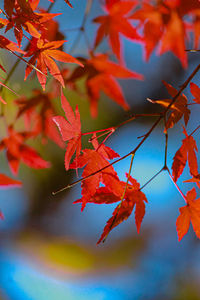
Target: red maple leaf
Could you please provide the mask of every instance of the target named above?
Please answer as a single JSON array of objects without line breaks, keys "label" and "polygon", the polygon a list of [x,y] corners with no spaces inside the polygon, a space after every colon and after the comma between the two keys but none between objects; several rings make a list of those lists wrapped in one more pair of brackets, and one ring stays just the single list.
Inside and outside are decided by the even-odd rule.
[{"label": "red maple leaf", "polygon": [[[108,161],[119,156],[115,151],[108,147],[103,144],[103,143],[99,145],[97,139],[93,139],[92,142],[94,150],[90,149],[86,149],[82,150],[82,154],[70,165],[70,168],[80,168],[85,167],[81,176],[86,177],[109,165]],[[111,190],[118,190],[117,183],[118,185],[119,181],[117,174],[112,166],[110,166],[104,170],[93,175],[89,178],[81,182],[82,192],[82,200],[81,198],[82,206],[82,211],[88,201],[89,203],[92,196],[93,197],[100,183],[102,183]]]},{"label": "red maple leaf", "polygon": [[194,49],[198,49],[199,45],[200,35],[200,11],[195,17],[193,25],[194,39]]},{"label": "red maple leaf", "polygon": [[187,56],[185,51],[186,47],[186,42],[188,38],[186,28],[187,30],[188,25],[185,20],[185,15],[189,13],[194,15],[194,14],[198,13],[198,6],[197,1],[170,1],[157,1],[155,5],[144,2],[141,7],[132,15],[132,18],[140,21],[140,26],[143,26],[144,41],[145,51],[145,58],[148,60],[153,50],[158,46],[158,52],[160,55],[168,51],[172,51],[180,60],[183,66],[183,67],[187,67]]},{"label": "red maple leaf", "polygon": [[95,47],[97,47],[105,36],[109,36],[109,41],[112,49],[117,58],[120,59],[121,57],[121,47],[120,34],[121,34],[128,38],[132,40],[141,40],[141,38],[134,27],[131,24],[129,20],[130,14],[137,4],[137,1],[106,1],[104,9],[107,15],[98,16],[98,17],[94,19],[94,23],[99,23],[100,25],[98,29],[95,41]]},{"label": "red maple leaf", "polygon": [[[47,68],[52,76],[60,82],[64,88],[64,81],[59,69],[54,60],[54,59],[62,62],[69,63],[75,63],[83,66],[77,59],[66,53],[60,50],[56,50],[59,48],[67,41],[64,40],[47,42],[42,39],[37,39],[33,38],[29,48],[25,56],[32,58],[28,61],[33,65],[35,65],[37,61],[37,67],[42,73],[36,71],[38,79],[44,91],[46,83],[47,75]],[[25,80],[31,72],[33,70],[31,66],[27,65],[25,73]]]},{"label": "red maple leaf", "polygon": [[5,37],[1,35],[0,36],[0,48],[7,49],[5,50],[10,50],[12,52],[17,52],[23,54],[26,52],[22,51],[18,46],[17,48],[17,44],[11,41]]},{"label": "red maple leaf", "polygon": [[196,174],[198,175],[193,175],[193,178],[191,178],[187,180],[183,181],[186,182],[195,182],[197,185],[199,189],[200,187],[200,174]]},{"label": "red maple leaf", "polygon": [[[171,106],[170,109],[172,111],[169,116],[166,123],[165,128],[166,132],[169,128],[173,128],[173,127],[184,115],[184,121],[186,126],[188,122],[190,115],[190,111],[187,107],[187,103],[188,101],[185,95],[183,94],[181,94]],[[166,108],[167,108],[172,101],[171,99],[153,100],[148,98],[147,100],[151,101],[150,102],[159,104]],[[176,89],[166,82],[164,80],[163,82],[166,87],[168,92],[172,97],[172,98],[175,97],[178,92]]]},{"label": "red maple leaf", "polygon": [[[104,240],[111,230],[118,225],[128,218],[131,214],[135,205],[135,221],[138,234],[139,233],[142,221],[145,214],[145,203],[147,200],[145,195],[140,189],[140,185],[135,179],[130,176],[129,180],[130,182],[127,187],[125,195],[123,200],[115,209],[112,217],[108,220],[103,232],[97,244]],[[124,191],[126,184],[125,182],[118,182],[121,187],[121,191],[119,196],[117,196],[106,189],[102,190],[103,188],[98,189],[96,193],[92,198],[94,203],[98,203],[99,198],[101,204],[104,197],[105,199],[105,203],[111,203],[115,202],[120,201]],[[100,195],[101,192],[101,197]]]},{"label": "red maple leaf", "polygon": [[26,126],[28,130],[32,130],[36,135],[42,134],[43,141],[45,142],[46,138],[47,137],[54,141],[58,145],[63,148],[64,144],[62,141],[58,132],[56,129],[52,119],[55,114],[55,110],[52,102],[54,98],[51,93],[44,93],[38,90],[34,90],[33,93],[34,94],[30,99],[26,99],[26,96],[19,99],[15,100],[15,102],[18,106],[17,119],[24,116]]},{"label": "red maple leaf", "polygon": [[182,144],[181,146],[176,153],[173,159],[172,170],[172,174],[175,181],[175,183],[182,173],[186,165],[187,160],[188,161],[190,172],[191,175],[196,176],[198,173],[198,168],[197,159],[195,151],[198,151],[195,139],[194,140],[193,136],[188,135],[184,127],[184,133],[186,137],[186,138],[182,140]]},{"label": "red maple leaf", "polygon": [[100,95],[101,90],[107,95],[114,101],[121,106],[126,110],[130,108],[129,107],[125,100],[120,86],[115,78],[126,79],[137,79],[142,80],[143,76],[117,64],[109,60],[107,55],[103,54],[93,56],[89,60],[82,59],[84,66],[84,70],[78,66],[74,71],[66,80],[67,83],[74,83],[76,80],[86,76],[86,84],[87,92],[89,97],[91,114],[95,118],[97,114],[97,106]]},{"label": "red maple leaf", "polygon": [[198,238],[200,238],[200,198],[196,199],[196,192],[195,188],[193,188],[189,191],[188,191],[186,195],[187,205],[182,207],[179,209],[180,213],[179,217],[177,218],[176,225],[178,236],[178,237],[179,242],[188,231],[189,230],[190,222],[191,222],[195,233]]},{"label": "red maple leaf", "polygon": [[4,26],[6,26],[5,31],[6,32],[9,30],[14,28],[14,33],[17,40],[19,47],[21,43],[24,33],[23,35],[23,29],[29,33],[32,36],[36,38],[40,38],[41,36],[41,32],[40,32],[44,27],[44,23],[45,23],[60,14],[41,13],[37,13],[33,12],[31,5],[26,1],[26,9],[24,9],[25,7],[19,3],[14,1],[14,9],[10,15],[6,15],[7,19],[0,19],[0,23]]},{"label": "red maple leaf", "polygon": [[21,11],[25,16],[29,15],[31,19],[31,17],[36,18],[32,15],[34,14],[33,12],[37,7],[39,3],[40,0],[28,0],[30,1],[24,0],[5,0],[4,3],[4,9],[8,17],[11,18],[13,14],[17,13],[15,11],[16,7],[21,10]]},{"label": "red maple leaf", "polygon": [[17,175],[19,167],[20,161],[22,161],[27,165],[32,168],[39,169],[44,168],[48,168],[50,167],[50,163],[42,159],[36,151],[31,147],[26,145],[24,142],[28,139],[33,136],[33,132],[18,132],[14,130],[12,126],[9,126],[8,131],[8,136],[2,139],[0,143],[0,150],[4,150],[5,149],[9,165],[11,170],[14,175]]},{"label": "red maple leaf", "polygon": [[13,179],[12,178],[7,176],[7,175],[0,173],[0,187],[3,188],[10,188],[21,187],[22,183],[21,181]]},{"label": "red maple leaf", "polygon": [[193,101],[194,101],[198,104],[200,104],[200,88],[194,83],[190,83],[190,89],[191,93],[194,97]]},{"label": "red maple leaf", "polygon": [[76,151],[76,158],[80,155],[81,147],[81,134],[82,136],[81,129],[80,115],[79,113],[78,106],[76,106],[75,113],[73,111],[70,105],[62,93],[61,96],[61,104],[66,116],[66,120],[65,118],[61,116],[57,116],[53,117],[53,121],[55,122],[58,127],[62,137],[63,141],[68,141],[67,148],[65,156],[65,167],[67,171],[69,168],[70,162],[73,155]]},{"label": "red maple leaf", "polygon": [[[41,34],[42,38],[48,41],[63,40],[64,40],[64,36],[60,31],[59,29],[60,25],[58,21],[52,18],[50,19],[48,18],[47,20],[44,18],[40,19],[40,21],[41,23],[42,21],[42,26],[40,26]],[[40,9],[41,13],[44,17],[46,15],[48,16],[48,13],[45,11]],[[63,46],[61,46],[60,50],[63,50]],[[52,15],[51,13],[50,15]],[[57,13],[56,15],[58,15]]]}]

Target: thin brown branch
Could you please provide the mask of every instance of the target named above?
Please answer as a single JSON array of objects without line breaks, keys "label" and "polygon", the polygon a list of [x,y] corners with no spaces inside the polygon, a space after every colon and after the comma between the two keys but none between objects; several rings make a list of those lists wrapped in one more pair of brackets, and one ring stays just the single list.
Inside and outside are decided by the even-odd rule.
[{"label": "thin brown branch", "polygon": [[111,163],[95,172],[94,172],[89,175],[78,180],[74,182],[55,192],[52,192],[53,195],[57,195],[56,194],[70,188],[83,181],[93,176],[111,166],[117,163],[131,155],[136,153],[136,152],[146,140],[157,126],[178,98],[183,91],[187,86],[192,79],[200,69],[200,63],[194,70],[191,74],[186,80],[180,88],[176,95],[173,97],[171,102],[168,106],[164,111],[162,115],[160,115],[158,119],[157,119],[149,130],[144,136],[140,142],[134,149],[127,154],[123,156]]},{"label": "thin brown branch", "polygon": [[187,106],[194,105],[198,105],[199,103],[194,102],[192,103],[188,103]]},{"label": "thin brown branch", "polygon": [[172,101],[165,110],[164,113],[165,115],[166,113],[171,107],[178,98],[183,91],[185,89],[192,79],[200,69],[200,64],[198,65],[197,66],[191,74],[186,80],[180,88],[178,92],[172,99]]},{"label": "thin brown branch", "polygon": [[158,172],[149,179],[140,189],[140,191],[145,187],[153,180],[163,171],[166,169],[162,168],[158,171]]},{"label": "thin brown branch", "polygon": [[200,52],[200,49],[187,49],[184,51],[189,52]]},{"label": "thin brown branch", "polygon": [[200,125],[198,125],[190,134],[189,136],[192,136],[199,128],[200,130]]},{"label": "thin brown branch", "polygon": [[85,29],[85,25],[89,14],[92,6],[93,1],[92,0],[88,0],[86,6],[86,7],[83,18],[82,22],[79,28],[79,32],[78,32],[76,37],[69,51],[70,54],[73,53],[77,46],[78,45],[83,33],[84,33]]},{"label": "thin brown branch", "polygon": [[142,113],[144,114],[135,114],[133,115],[128,119],[113,127],[116,129],[117,129],[122,126],[125,125],[134,120],[141,117],[151,117],[160,116],[163,114],[161,113],[152,113],[148,114]]}]

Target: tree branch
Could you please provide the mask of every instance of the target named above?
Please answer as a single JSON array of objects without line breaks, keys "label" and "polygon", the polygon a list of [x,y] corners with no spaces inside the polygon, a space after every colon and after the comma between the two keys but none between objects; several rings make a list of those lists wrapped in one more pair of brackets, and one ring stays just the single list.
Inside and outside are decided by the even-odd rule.
[{"label": "tree branch", "polygon": [[171,107],[175,102],[193,78],[200,69],[200,63],[194,70],[191,74],[182,85],[177,93],[172,99],[172,100],[169,105],[168,105],[164,111],[154,123],[147,133],[144,136],[138,145],[131,151],[127,154],[118,159],[104,167],[96,171],[85,177],[81,178],[78,180],[74,182],[55,192],[52,192],[53,195],[57,195],[56,194],[70,188],[83,181],[95,175],[109,167],[117,163],[131,155],[136,153],[136,152],[146,140],[164,117]]}]

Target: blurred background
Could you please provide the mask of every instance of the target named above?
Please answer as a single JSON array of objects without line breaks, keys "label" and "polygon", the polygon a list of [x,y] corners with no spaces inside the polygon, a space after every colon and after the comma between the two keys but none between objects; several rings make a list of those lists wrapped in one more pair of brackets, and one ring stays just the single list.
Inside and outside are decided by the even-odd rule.
[{"label": "blurred background", "polygon": [[[79,204],[72,203],[81,196],[80,184],[53,197],[51,192],[59,189],[76,179],[74,171],[66,172],[64,168],[64,150],[50,142],[42,146],[39,140],[35,143],[45,159],[52,162],[52,169],[35,171],[23,165],[20,168],[20,178],[24,183],[22,189],[0,190],[0,208],[6,218],[0,222],[0,299],[23,300],[67,300],[105,300],[109,299],[122,300],[189,299],[193,300],[200,299],[200,244],[191,228],[182,241],[178,242],[176,230],[176,219],[179,214],[179,207],[186,205],[172,183],[167,173],[163,172],[143,190],[147,197],[146,214],[143,221],[140,234],[136,232],[134,214],[111,232],[105,243],[97,246],[97,242],[107,221],[116,205],[88,205],[82,213]],[[133,113],[144,113],[160,111],[159,107],[148,102],[145,98],[159,99],[169,97],[161,80],[165,80],[178,89],[199,62],[199,53],[188,53],[189,68],[184,70],[179,61],[170,52],[159,57],[153,54],[148,62],[144,62],[142,45],[123,39],[126,64],[129,68],[144,75],[144,81],[120,81],[127,101],[131,107],[131,112],[125,112],[103,94],[99,103],[99,111],[97,119],[90,118],[88,99],[66,88],[65,95],[73,107],[78,103],[84,132],[105,128],[122,122]],[[163,124],[160,124],[136,154],[131,175],[142,185],[163,167],[164,153],[164,143]],[[80,26],[87,1],[73,1],[74,9],[69,8],[64,1],[58,0],[50,12],[64,13],[57,18],[61,31],[68,41],[65,47],[66,52],[73,50],[73,56],[87,56],[87,49],[83,37],[73,46],[79,31],[71,30]],[[142,136],[153,124],[155,118],[142,118],[120,128],[108,140],[106,145],[111,147],[122,156],[131,151],[138,142],[138,136]],[[20,63],[10,82],[10,86],[20,94],[30,93],[31,88],[40,88],[35,79],[24,82],[24,65]],[[174,154],[179,147],[183,138],[181,124],[169,131],[168,165],[171,167]],[[94,17],[100,14],[100,1],[94,1],[86,25],[86,31],[92,45],[97,26],[91,22]],[[130,157],[114,166],[121,180],[125,180],[125,172],[129,170]],[[178,184],[184,193],[193,187],[193,183],[181,183],[189,178],[187,166]],[[200,109],[195,107],[192,111],[192,117],[188,125],[189,132],[198,125]],[[4,155],[0,153],[1,170],[10,175]],[[12,67],[15,58],[4,56],[1,59]],[[104,42],[99,48],[99,52],[109,47]],[[188,87],[184,92],[191,101],[191,95]],[[42,8],[48,8],[47,0],[41,2]],[[199,73],[192,82],[200,84]]]}]

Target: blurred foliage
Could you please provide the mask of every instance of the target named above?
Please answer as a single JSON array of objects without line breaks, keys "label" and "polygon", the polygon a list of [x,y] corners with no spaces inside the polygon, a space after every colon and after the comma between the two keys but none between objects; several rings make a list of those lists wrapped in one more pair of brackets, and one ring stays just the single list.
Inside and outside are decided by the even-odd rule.
[{"label": "blurred foliage", "polygon": [[199,284],[197,282],[195,285],[195,279],[191,277],[190,277],[188,281],[183,281],[178,283],[175,291],[175,295],[173,299],[174,300],[199,300],[200,298],[200,291],[198,287]]},{"label": "blurred foliage", "polygon": [[140,260],[140,258],[146,247],[148,233],[138,236],[129,237],[129,236],[121,238],[120,241],[117,241],[108,245],[104,244],[104,246],[100,247],[89,245],[76,240],[69,240],[65,237],[54,237],[46,235],[42,235],[37,232],[26,232],[20,235],[16,242],[16,251],[23,252],[25,256],[31,258],[34,263],[43,269],[52,269],[60,274],[71,273],[69,274],[79,275],[84,273],[85,275],[111,272],[111,273],[123,267],[127,267],[132,269],[137,267]]}]

